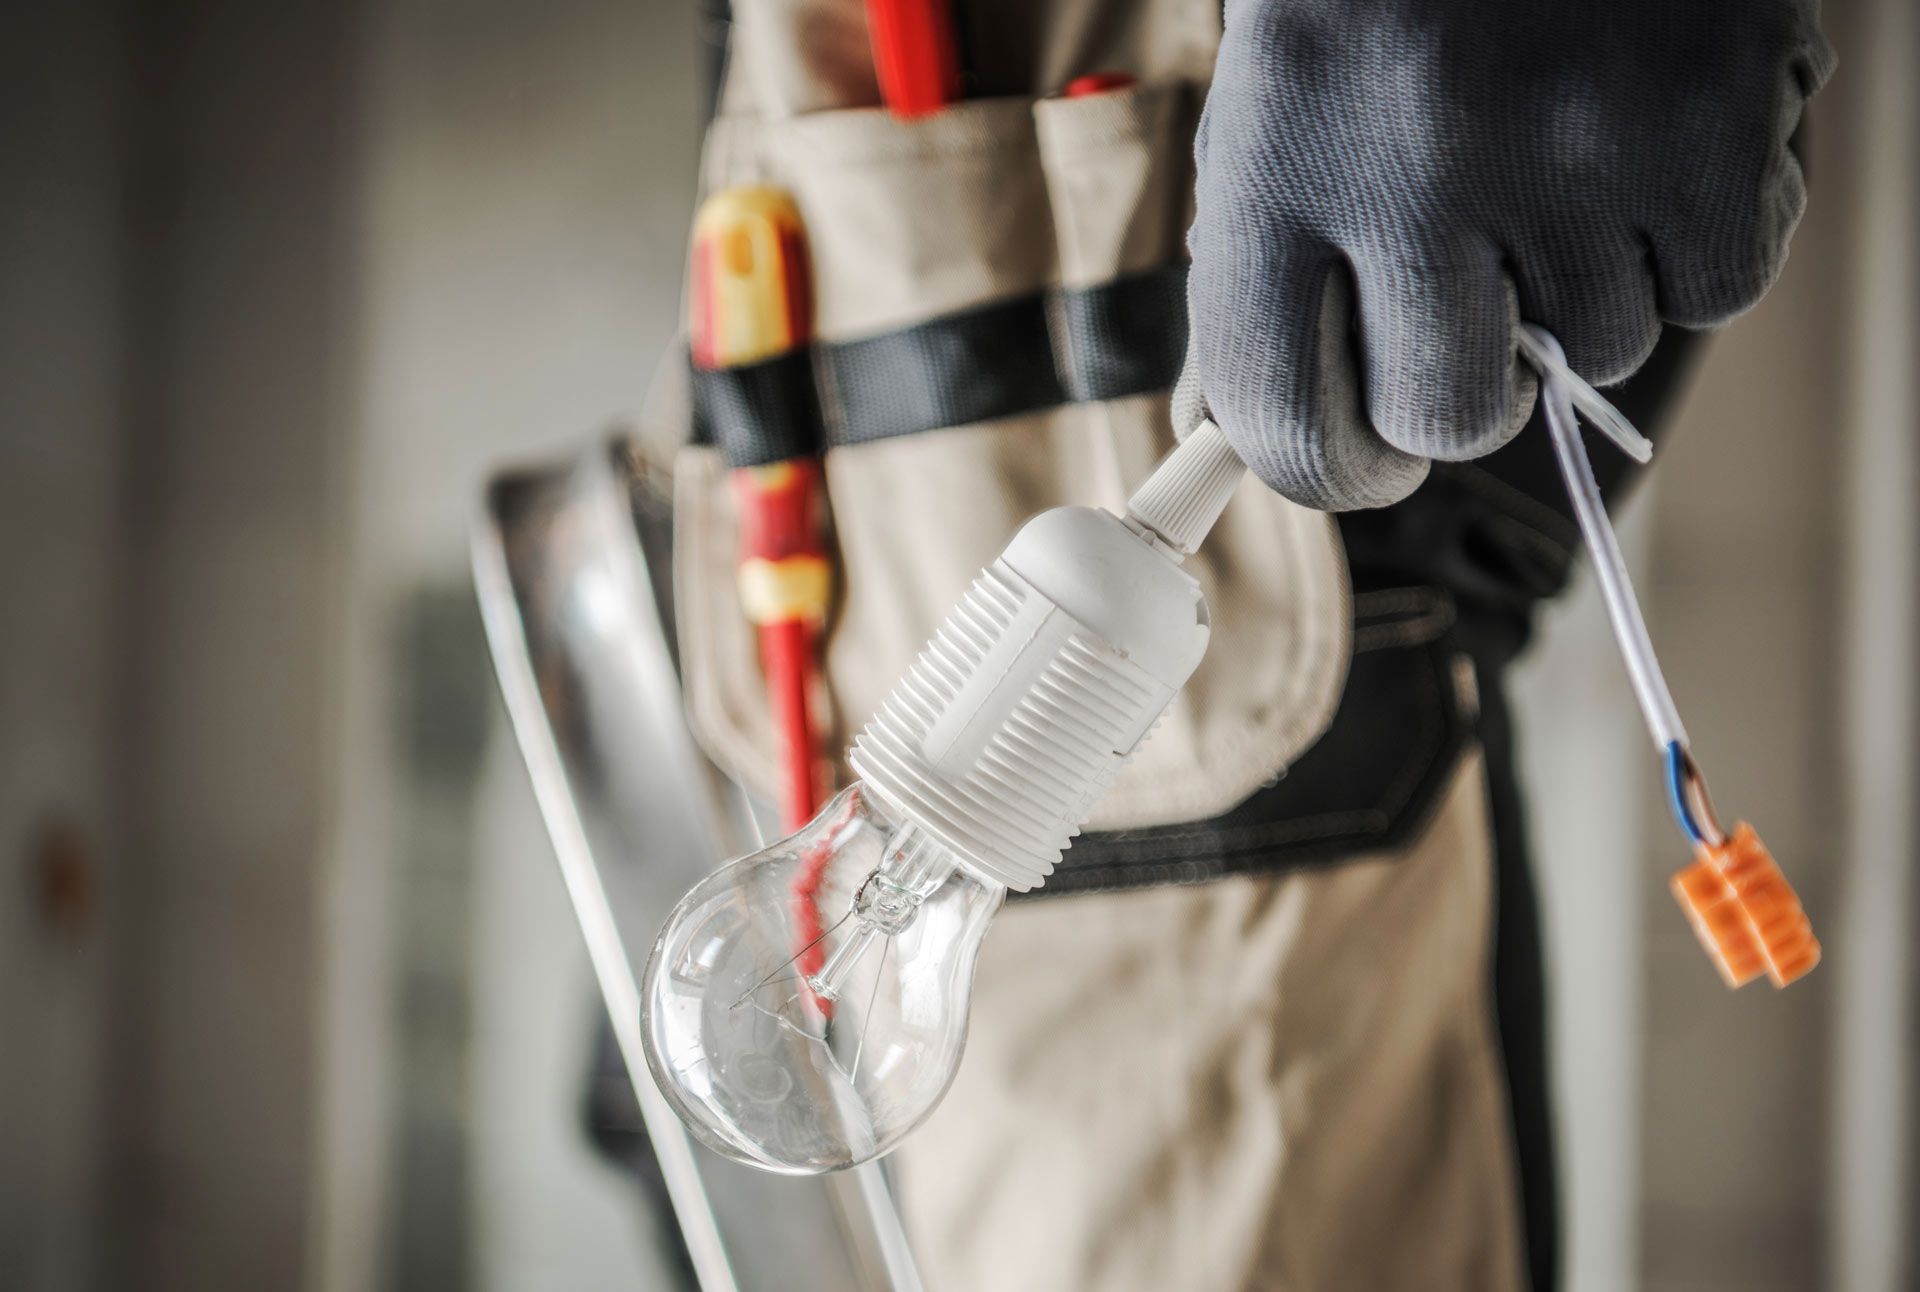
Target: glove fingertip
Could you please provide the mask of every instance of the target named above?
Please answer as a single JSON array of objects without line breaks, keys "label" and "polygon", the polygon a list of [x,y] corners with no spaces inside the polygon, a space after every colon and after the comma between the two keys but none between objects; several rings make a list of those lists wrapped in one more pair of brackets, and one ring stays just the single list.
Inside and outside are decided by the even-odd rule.
[{"label": "glove fingertip", "polygon": [[1530,421],[1537,396],[1537,378],[1532,370],[1516,353],[1505,384],[1464,409],[1456,420],[1441,433],[1424,436],[1418,441],[1426,456],[1439,461],[1467,461],[1483,457],[1503,447],[1517,436]]},{"label": "glove fingertip", "polygon": [[1266,427],[1248,434],[1239,420],[1229,417],[1220,422],[1231,443],[1257,477],[1276,492],[1298,504],[1318,511],[1341,512],[1380,508],[1403,500],[1424,482],[1430,470],[1430,460],[1402,452],[1379,439],[1369,425],[1332,418],[1316,426]]},{"label": "glove fingertip", "polygon": [[1480,457],[1508,442],[1526,422],[1534,397],[1532,375],[1515,353],[1514,335],[1519,323],[1518,297],[1513,284],[1500,273],[1497,258],[1490,254],[1450,265],[1414,258],[1404,261],[1375,258],[1360,264],[1361,340],[1365,358],[1367,416],[1381,439],[1408,455],[1450,461]]}]

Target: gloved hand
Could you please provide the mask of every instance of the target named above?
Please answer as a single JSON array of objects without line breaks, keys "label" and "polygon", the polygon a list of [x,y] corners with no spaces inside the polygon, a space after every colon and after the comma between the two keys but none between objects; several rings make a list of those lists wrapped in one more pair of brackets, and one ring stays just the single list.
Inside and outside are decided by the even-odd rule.
[{"label": "gloved hand", "polygon": [[1324,510],[1386,505],[1414,490],[1434,459],[1463,460],[1495,450],[1526,424],[1535,382],[1514,355],[1513,328],[1520,317],[1541,323],[1561,339],[1574,369],[1598,385],[1626,378],[1651,352],[1663,319],[1692,327],[1721,323],[1757,302],[1777,276],[1806,197],[1799,165],[1787,146],[1805,100],[1828,76],[1835,60],[1818,27],[1815,0],[1227,0],[1223,44],[1197,139],[1197,216],[1191,232],[1190,351],[1175,410],[1188,426],[1208,409],[1255,472],[1287,497]]}]

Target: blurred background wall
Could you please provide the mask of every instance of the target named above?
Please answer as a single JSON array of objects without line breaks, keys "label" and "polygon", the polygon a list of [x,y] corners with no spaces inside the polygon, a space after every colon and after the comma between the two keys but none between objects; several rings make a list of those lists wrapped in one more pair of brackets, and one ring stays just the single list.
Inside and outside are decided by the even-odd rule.
[{"label": "blurred background wall", "polygon": [[[626,1183],[592,1154],[579,1128],[596,996],[515,752],[504,738],[466,571],[466,530],[490,463],[566,449],[635,408],[673,329],[702,98],[695,7],[675,4],[282,4],[76,2],[24,12],[5,57],[4,373],[0,492],[6,625],[0,655],[0,1288],[625,1287],[662,1285],[655,1234]],[[71,851],[87,896],[48,898],[40,872]]]},{"label": "blurred background wall", "polygon": [[[465,530],[490,464],[565,452],[638,407],[676,316],[702,90],[697,0],[390,0],[380,3],[70,0],[20,11],[0,55],[0,1063],[0,1289],[388,1289],[670,1287],[656,1226],[579,1131],[594,1000],[573,923],[494,695],[465,573]],[[1884,1289],[1913,1286],[1911,1214],[1916,616],[1916,340],[1920,23],[1907,0],[1831,0],[1826,19],[1843,64],[1812,118],[1813,205],[1779,290],[1707,350],[1657,474],[1624,517],[1664,659],[1724,804],[1760,818],[1828,939],[1829,965],[1784,996],[1720,990],[1663,892],[1678,856],[1591,588],[1554,609],[1520,685],[1547,906],[1574,1289]]]}]

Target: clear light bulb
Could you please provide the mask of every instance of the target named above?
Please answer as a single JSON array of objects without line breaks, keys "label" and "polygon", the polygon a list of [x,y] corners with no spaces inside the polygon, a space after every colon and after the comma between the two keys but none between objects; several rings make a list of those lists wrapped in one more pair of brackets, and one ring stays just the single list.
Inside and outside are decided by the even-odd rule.
[{"label": "clear light bulb", "polygon": [[965,1041],[972,978],[981,941],[1007,889],[975,874],[920,829],[891,811],[869,788],[856,782],[796,835],[718,870],[693,888],[671,915],[645,971],[643,1015],[649,1063],[663,1092],[702,1142],[724,1155],[776,1173],[813,1174],[852,1166],[887,1152],[932,1111],[953,1079]]},{"label": "clear light bulb", "polygon": [[1025,892],[1044,883],[1090,810],[1199,664],[1211,626],[1199,583],[1179,567],[1215,522],[1244,471],[1221,432],[1204,421],[1129,501],[1125,518],[1089,507],[1059,507],[1033,518],[970,587],[848,752],[859,780],[795,836],[719,870],[698,884],[671,914],[644,973],[643,1036],[649,1065],[663,1093],[700,1140],[725,1156],[776,1172],[807,1174],[854,1166],[887,1152],[932,1111],[953,1079],[963,1049],[974,968],[983,935],[1009,888]]}]

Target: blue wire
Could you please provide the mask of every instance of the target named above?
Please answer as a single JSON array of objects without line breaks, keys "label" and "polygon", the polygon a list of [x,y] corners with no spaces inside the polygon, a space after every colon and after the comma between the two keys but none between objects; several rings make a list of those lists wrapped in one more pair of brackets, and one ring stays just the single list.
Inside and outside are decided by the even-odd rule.
[{"label": "blue wire", "polygon": [[1697,845],[1705,845],[1707,841],[1704,833],[1694,818],[1686,800],[1685,783],[1685,757],[1681,742],[1675,741],[1668,744],[1666,751],[1666,778],[1669,803],[1673,816],[1683,832]]}]

